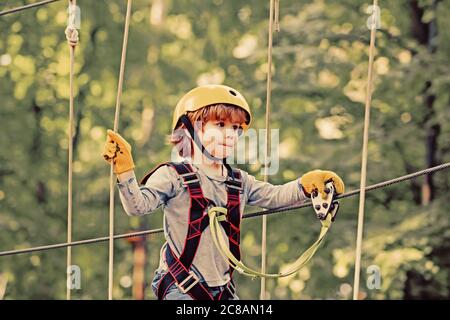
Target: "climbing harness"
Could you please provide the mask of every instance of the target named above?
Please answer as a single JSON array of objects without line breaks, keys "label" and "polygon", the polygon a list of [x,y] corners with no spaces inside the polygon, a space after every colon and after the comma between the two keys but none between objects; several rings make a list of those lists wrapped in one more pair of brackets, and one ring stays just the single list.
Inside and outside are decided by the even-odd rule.
[{"label": "climbing harness", "polygon": [[230,251],[220,229],[220,223],[224,221],[228,218],[228,209],[215,206],[208,211],[210,227],[213,241],[218,250],[226,261],[228,261],[229,265],[241,274],[252,277],[276,278],[289,276],[295,273],[301,269],[308,263],[315,253],[323,240],[336,216],[339,206],[338,202],[334,199],[335,195],[335,189],[332,182],[327,182],[325,191],[326,193],[324,199],[315,189],[311,195],[311,198],[316,215],[320,220],[322,226],[318,238],[290,267],[287,271],[274,274],[270,274],[254,270],[248,267],[234,255]]},{"label": "climbing harness", "polygon": [[[165,255],[168,271],[160,281],[157,291],[158,299],[163,300],[169,288],[175,283],[181,292],[189,294],[194,300],[228,300],[233,298],[235,290],[232,278],[233,268],[230,267],[229,272],[231,279],[220,293],[216,296],[212,296],[206,284],[200,282],[199,277],[190,269],[198,248],[202,234],[209,225],[209,217],[207,212],[208,208],[215,205],[213,201],[204,196],[200,184],[200,180],[197,174],[188,162],[168,162],[161,164],[144,176],[140,184],[145,184],[149,177],[160,167],[166,165],[174,169],[182,180],[183,186],[188,190],[190,197],[189,222],[187,234],[182,252],[179,256],[167,245]],[[220,223],[226,232],[228,237],[229,253],[236,259],[240,260],[240,224],[241,220],[240,207],[240,194],[242,190],[242,183],[240,171],[237,169],[232,169],[232,176],[227,176],[225,183],[227,191],[227,202],[226,209],[229,214],[226,219],[222,219]]]}]

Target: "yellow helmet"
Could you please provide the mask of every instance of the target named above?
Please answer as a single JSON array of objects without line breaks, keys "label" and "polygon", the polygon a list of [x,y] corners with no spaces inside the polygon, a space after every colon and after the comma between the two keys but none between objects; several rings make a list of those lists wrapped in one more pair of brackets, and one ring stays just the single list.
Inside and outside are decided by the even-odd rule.
[{"label": "yellow helmet", "polygon": [[172,132],[176,127],[181,117],[191,111],[196,111],[207,106],[221,103],[233,105],[242,108],[247,114],[247,119],[243,127],[244,131],[246,131],[250,124],[252,116],[251,113],[250,108],[244,97],[236,90],[230,87],[223,85],[204,85],[193,89],[184,95],[177,104],[173,115]]}]

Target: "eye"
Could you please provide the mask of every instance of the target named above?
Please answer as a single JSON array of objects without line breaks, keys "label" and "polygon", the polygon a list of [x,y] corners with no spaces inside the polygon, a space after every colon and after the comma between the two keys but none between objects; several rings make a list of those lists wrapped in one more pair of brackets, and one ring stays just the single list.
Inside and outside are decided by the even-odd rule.
[{"label": "eye", "polygon": [[243,130],[242,126],[238,125],[233,125],[233,130],[237,131],[238,135],[241,135],[243,131]]},{"label": "eye", "polygon": [[220,127],[224,127],[225,125],[226,124],[222,121],[218,122],[215,124]]}]

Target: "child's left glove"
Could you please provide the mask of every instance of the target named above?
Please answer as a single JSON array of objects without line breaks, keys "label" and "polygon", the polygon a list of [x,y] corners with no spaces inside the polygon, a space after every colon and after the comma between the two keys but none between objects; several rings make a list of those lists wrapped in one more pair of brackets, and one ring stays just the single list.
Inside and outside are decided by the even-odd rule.
[{"label": "child's left glove", "polygon": [[306,195],[309,197],[314,190],[316,189],[321,193],[323,198],[326,198],[326,194],[324,191],[326,183],[331,180],[334,184],[337,194],[341,194],[345,192],[345,187],[344,183],[340,177],[335,173],[331,171],[314,170],[305,174],[300,178],[300,182]]}]

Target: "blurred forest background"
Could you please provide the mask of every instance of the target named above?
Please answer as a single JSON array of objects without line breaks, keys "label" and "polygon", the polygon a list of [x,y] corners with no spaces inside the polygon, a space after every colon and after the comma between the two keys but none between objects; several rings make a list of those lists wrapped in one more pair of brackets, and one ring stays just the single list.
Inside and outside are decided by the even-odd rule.
[{"label": "blurred forest background", "polygon": [[[171,149],[164,141],[170,129],[172,111],[177,101],[185,92],[199,84],[222,83],[235,87],[246,96],[254,112],[253,128],[264,128],[269,0],[134,0],[119,131],[132,145],[138,176],[169,158]],[[0,251],[66,242],[67,198],[67,134],[69,102],[69,51],[65,36],[67,0],[0,17]],[[280,32],[274,35],[273,89],[271,127],[280,129],[280,171],[269,180],[277,185],[299,177],[308,170],[319,168],[334,170],[345,180],[348,190],[359,188],[365,90],[368,64],[369,31],[367,25],[369,0],[280,0]],[[450,160],[450,2],[435,0],[381,1],[381,29],[377,31],[374,85],[369,148],[368,185]],[[361,299],[441,299],[450,297],[449,173],[444,171],[428,177],[406,182],[367,194],[362,267]],[[109,169],[101,156],[107,128],[112,129],[126,6],[126,0],[94,1],[78,0],[81,11],[80,42],[76,49],[76,78],[74,160],[74,241],[108,235]],[[307,267],[292,277],[267,282],[271,299],[350,299],[353,277],[358,197],[341,200],[340,214],[324,244]],[[0,257],[0,282],[4,299],[65,299],[66,249],[58,250]],[[311,208],[273,216],[268,219],[268,271],[277,272],[284,268],[316,239],[320,226]],[[72,299],[107,299],[108,242],[73,247],[73,263],[81,267],[81,289],[72,291]],[[114,299],[132,299],[138,297],[139,287],[132,288],[136,242],[118,239],[115,243]],[[261,220],[246,219],[242,226],[243,260],[252,267],[260,268]],[[127,217],[116,197],[116,233],[163,226],[162,210],[145,217]],[[159,233],[145,240],[145,299],[156,299],[149,285],[158,262],[163,236]],[[237,275],[238,291],[241,299],[259,299],[259,282]],[[379,266],[382,278],[379,290],[366,288],[367,268],[372,265]],[[0,10],[8,9],[31,1],[3,1]],[[261,178],[259,165],[241,165],[243,169]]]}]

